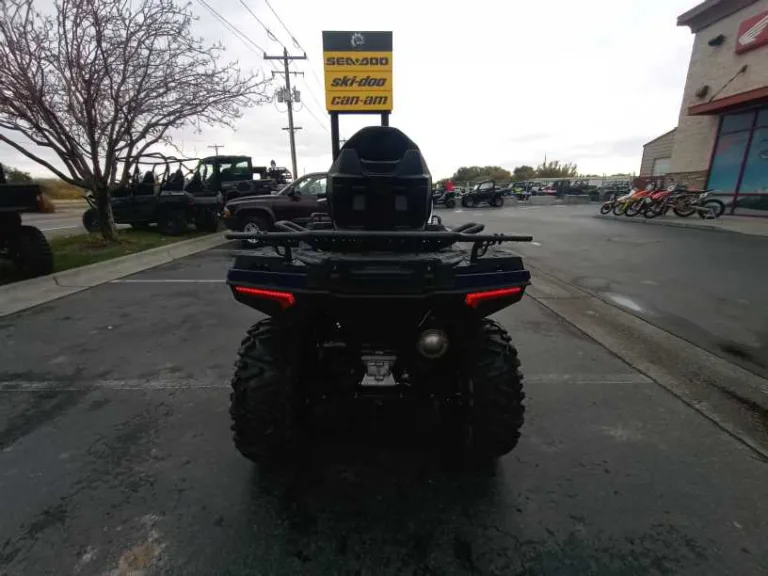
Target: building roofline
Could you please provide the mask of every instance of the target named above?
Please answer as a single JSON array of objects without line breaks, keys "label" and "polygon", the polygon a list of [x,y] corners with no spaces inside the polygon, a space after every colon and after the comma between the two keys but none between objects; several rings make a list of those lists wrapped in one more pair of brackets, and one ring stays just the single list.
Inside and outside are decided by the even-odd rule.
[{"label": "building roofline", "polygon": [[657,137],[643,145],[643,147],[647,147],[648,145],[652,144],[665,137],[676,132],[677,128],[676,126],[675,128]]},{"label": "building roofline", "polygon": [[688,26],[695,33],[757,2],[757,0],[705,0],[705,1],[679,16],[677,22],[678,26]]}]

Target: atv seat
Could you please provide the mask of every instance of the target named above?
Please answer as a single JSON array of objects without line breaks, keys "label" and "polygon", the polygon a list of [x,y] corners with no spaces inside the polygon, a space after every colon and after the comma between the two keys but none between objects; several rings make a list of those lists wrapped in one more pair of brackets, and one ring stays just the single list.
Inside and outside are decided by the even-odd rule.
[{"label": "atv seat", "polygon": [[329,212],[336,228],[343,229],[386,230],[424,230],[430,213],[431,203],[431,175],[417,145],[398,129],[389,127],[374,126],[361,129],[346,142],[329,172],[327,178],[328,186]]}]

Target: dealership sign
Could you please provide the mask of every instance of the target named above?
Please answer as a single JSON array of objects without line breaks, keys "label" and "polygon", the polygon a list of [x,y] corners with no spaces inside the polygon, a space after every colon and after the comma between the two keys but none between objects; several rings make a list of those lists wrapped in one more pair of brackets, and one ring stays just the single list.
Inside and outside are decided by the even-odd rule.
[{"label": "dealership sign", "polygon": [[740,27],[737,41],[736,52],[740,54],[763,46],[768,45],[768,10],[751,18],[743,22]]},{"label": "dealership sign", "polygon": [[349,32],[323,31],[323,48],[325,81],[326,107],[329,112],[391,112],[393,105],[392,72],[392,32]]}]

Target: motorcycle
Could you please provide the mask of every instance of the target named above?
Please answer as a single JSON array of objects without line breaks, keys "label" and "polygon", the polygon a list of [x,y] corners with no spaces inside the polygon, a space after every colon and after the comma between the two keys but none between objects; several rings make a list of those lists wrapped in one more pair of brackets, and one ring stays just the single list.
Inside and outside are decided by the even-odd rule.
[{"label": "motorcycle", "polygon": [[630,204],[634,202],[635,198],[641,191],[633,187],[629,193],[617,198],[614,203],[612,209],[613,214],[619,216],[624,214]]},{"label": "motorcycle", "polygon": [[620,202],[622,202],[631,197],[631,196],[635,191],[633,188],[628,194],[624,194],[620,196],[618,193],[614,193],[612,197],[608,200],[603,203],[600,209],[600,213],[604,215],[609,214],[616,206]]},{"label": "motorcycle", "polygon": [[655,184],[649,183],[645,189],[636,193],[628,202],[624,211],[624,215],[628,217],[633,217],[644,211],[647,206],[646,202],[656,191]]},{"label": "motorcycle", "polygon": [[654,194],[644,200],[643,214],[646,219],[651,219],[666,213],[668,209],[668,200],[672,195],[675,187],[669,187],[668,189],[655,192]]},{"label": "motorcycle", "polygon": [[670,208],[679,217],[685,218],[697,213],[701,219],[719,218],[725,212],[725,204],[720,200],[711,196],[711,190],[693,191],[682,185],[672,185],[665,191],[652,197],[653,201],[645,207],[644,216],[649,219],[666,214]]},{"label": "motorcycle", "polygon": [[716,219],[723,215],[725,211],[725,204],[720,200],[711,196],[711,191],[707,190],[702,192],[697,198],[695,202],[696,211],[699,217],[703,219]]}]

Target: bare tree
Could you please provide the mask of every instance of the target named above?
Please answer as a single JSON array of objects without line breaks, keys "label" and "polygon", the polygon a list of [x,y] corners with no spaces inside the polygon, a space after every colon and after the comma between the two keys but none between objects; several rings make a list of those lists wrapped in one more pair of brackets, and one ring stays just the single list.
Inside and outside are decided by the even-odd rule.
[{"label": "bare tree", "polygon": [[[133,164],[119,159],[138,157],[154,145],[171,142],[172,130],[187,127],[198,129],[203,125],[229,125],[240,116],[242,107],[265,101],[266,82],[259,75],[242,73],[236,63],[220,63],[221,46],[209,44],[191,33],[194,17],[188,5],[181,6],[174,0],[56,0],[52,15],[36,12],[33,0],[0,0],[0,128],[11,132],[0,133],[0,139],[66,181],[95,193],[103,237],[114,241],[114,223],[109,201],[110,187],[127,185]],[[64,171],[34,153],[29,143],[52,150],[62,160]]]}]

